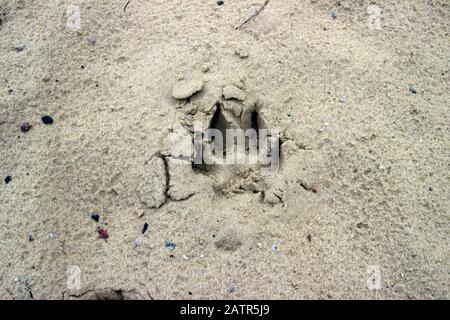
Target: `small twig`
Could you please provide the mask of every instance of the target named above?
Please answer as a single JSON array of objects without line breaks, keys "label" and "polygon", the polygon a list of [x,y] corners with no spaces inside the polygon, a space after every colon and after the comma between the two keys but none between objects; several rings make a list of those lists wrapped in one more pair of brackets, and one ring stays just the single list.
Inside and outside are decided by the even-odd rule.
[{"label": "small twig", "polygon": [[66,256],[68,255],[66,255],[65,246],[65,240],[60,240],[60,244],[62,251],[63,255]]},{"label": "small twig", "polygon": [[237,30],[241,28],[249,22],[258,16],[265,8],[268,4],[270,0],[266,0],[264,4],[250,17],[246,20],[240,25],[236,27],[235,26],[235,30]]},{"label": "small twig", "polygon": [[21,285],[25,287],[25,288],[28,292],[30,296],[31,299],[34,299],[34,296],[33,296],[31,287],[28,282],[28,279],[22,279],[18,278],[17,280],[16,278],[16,282],[17,282]]},{"label": "small twig", "polygon": [[125,6],[123,10],[124,10],[125,13],[126,11],[126,10],[129,5],[131,1],[132,0],[128,0],[128,1]]},{"label": "small twig", "polygon": [[6,290],[13,300],[15,300],[15,298],[12,292],[8,287]]}]

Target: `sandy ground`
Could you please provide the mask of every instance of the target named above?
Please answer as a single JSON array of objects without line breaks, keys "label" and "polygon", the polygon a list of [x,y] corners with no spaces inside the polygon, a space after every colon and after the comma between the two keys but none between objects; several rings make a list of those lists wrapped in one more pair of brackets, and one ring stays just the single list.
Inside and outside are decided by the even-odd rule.
[{"label": "sandy ground", "polygon": [[[251,298],[266,299],[416,298],[449,299],[449,278],[450,40],[449,36],[450,4],[447,0],[340,0],[271,0],[258,17],[235,29],[263,5],[263,0],[192,1],[132,0],[124,11],[126,1],[0,0],[0,146],[2,151],[0,165],[0,299],[160,299]],[[274,178],[261,178],[257,170],[245,167],[233,172],[195,170],[190,166],[172,169],[163,142],[174,128],[191,126],[195,119],[208,120],[226,85],[242,86],[249,104],[258,105],[261,124],[282,131],[282,166]],[[171,89],[180,81],[203,81],[204,89],[189,100],[175,100]],[[79,6],[81,26],[73,26],[69,5]],[[98,225],[109,232],[107,241],[98,237]],[[46,126],[40,117],[50,115],[55,122]],[[33,126],[26,134],[19,127],[26,121]],[[149,225],[147,233],[141,234],[145,222]],[[98,211],[98,224],[90,216]]]}]

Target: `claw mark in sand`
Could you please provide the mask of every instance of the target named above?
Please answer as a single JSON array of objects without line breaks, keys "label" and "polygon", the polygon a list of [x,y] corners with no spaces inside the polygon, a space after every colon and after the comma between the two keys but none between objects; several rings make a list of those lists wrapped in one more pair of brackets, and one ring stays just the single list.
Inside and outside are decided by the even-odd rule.
[{"label": "claw mark in sand", "polygon": [[304,190],[312,192],[317,194],[319,191],[319,189],[317,185],[311,185],[303,181],[298,181],[300,185]]}]

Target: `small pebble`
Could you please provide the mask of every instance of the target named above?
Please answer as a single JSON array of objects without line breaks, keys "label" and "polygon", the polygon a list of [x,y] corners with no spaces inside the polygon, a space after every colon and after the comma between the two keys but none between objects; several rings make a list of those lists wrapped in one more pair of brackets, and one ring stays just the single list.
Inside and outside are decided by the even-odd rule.
[{"label": "small pebble", "polygon": [[91,45],[95,45],[96,43],[97,38],[95,36],[91,35],[92,36],[88,36],[87,39],[88,43]]},{"label": "small pebble", "polygon": [[53,124],[53,118],[47,115],[45,116],[44,116],[41,118],[43,123],[47,125],[49,125]]},{"label": "small pebble", "polygon": [[243,48],[238,48],[235,50],[236,56],[237,54],[240,58],[244,59],[249,57],[249,53]]},{"label": "small pebble", "polygon": [[335,20],[337,17],[337,13],[333,11],[331,14],[332,19]]},{"label": "small pebble", "polygon": [[23,133],[25,133],[29,131],[30,129],[31,131],[32,125],[30,123],[26,122],[25,122],[23,123],[22,123],[20,128]]},{"label": "small pebble", "polygon": [[20,277],[15,278],[15,282],[21,284],[25,285],[29,282],[28,281],[27,277],[23,276],[18,276]]},{"label": "small pebble", "polygon": [[206,64],[202,66],[202,72],[205,73],[209,72],[211,69],[211,65],[207,64]]},{"label": "small pebble", "polygon": [[167,248],[172,250],[176,250],[175,249],[177,245],[175,243],[166,241],[165,246]]},{"label": "small pebble", "polygon": [[10,176],[6,176],[4,180],[5,182],[5,184],[9,184],[12,180],[12,177]]},{"label": "small pebble", "polygon": [[34,241],[34,237],[31,235],[28,236],[28,241],[30,242]]},{"label": "small pebble", "polygon": [[275,252],[276,250],[277,252],[278,246],[275,244],[274,244],[271,246],[271,250]]},{"label": "small pebble", "polygon": [[23,46],[15,47],[14,49],[17,53],[21,52],[25,49],[25,45],[21,45]]},{"label": "small pebble", "polygon": [[409,89],[410,92],[414,94],[417,94],[417,90],[415,86],[410,86]]},{"label": "small pebble", "polygon": [[138,218],[142,218],[145,214],[145,211],[141,209],[139,211],[138,209],[137,216]]},{"label": "small pebble", "polygon": [[59,238],[60,234],[61,233],[56,232],[53,232],[49,233],[48,237],[52,239]]},{"label": "small pebble", "polygon": [[143,245],[144,244],[142,239],[138,238],[134,240],[134,243],[135,247],[139,247]]},{"label": "small pebble", "polygon": [[104,229],[99,226],[97,227],[97,231],[98,233],[100,238],[106,240],[109,238],[109,235],[106,229]]},{"label": "small pebble", "polygon": [[142,234],[145,234],[148,229],[149,225],[148,223],[145,223],[142,230]]},{"label": "small pebble", "polygon": [[357,228],[361,229],[363,228],[367,229],[369,227],[368,224],[366,224],[362,222],[361,222],[357,224]]},{"label": "small pebble", "polygon": [[218,2],[217,0],[217,5],[222,6],[224,3],[224,1],[219,0]]},{"label": "small pebble", "polygon": [[93,213],[91,216],[92,219],[98,223],[100,219],[100,217],[98,213]]}]

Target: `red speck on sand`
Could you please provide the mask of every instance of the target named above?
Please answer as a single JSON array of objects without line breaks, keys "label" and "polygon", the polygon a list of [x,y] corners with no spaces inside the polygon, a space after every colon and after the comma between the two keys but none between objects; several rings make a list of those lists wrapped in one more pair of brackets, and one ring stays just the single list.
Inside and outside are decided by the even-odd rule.
[{"label": "red speck on sand", "polygon": [[99,237],[102,239],[106,239],[104,240],[108,239],[109,236],[107,231],[104,229],[100,227],[97,227],[97,231],[99,235]]}]

